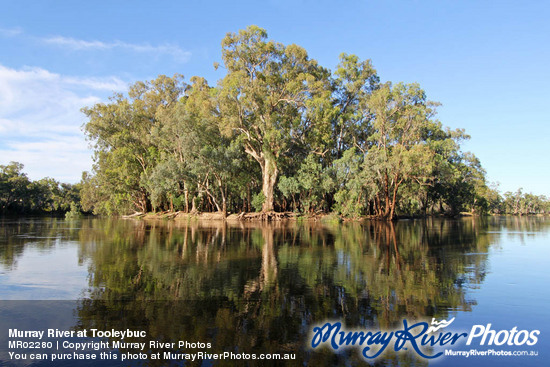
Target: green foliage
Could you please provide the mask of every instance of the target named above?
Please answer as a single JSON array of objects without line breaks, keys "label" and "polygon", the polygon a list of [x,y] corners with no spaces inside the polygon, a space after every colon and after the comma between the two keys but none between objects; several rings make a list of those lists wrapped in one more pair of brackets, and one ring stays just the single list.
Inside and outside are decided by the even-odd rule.
[{"label": "green foliage", "polygon": [[70,220],[78,219],[82,217],[82,214],[77,204],[72,202],[70,207],[71,207],[70,211],[66,212],[65,215],[65,219]]},{"label": "green foliage", "polygon": [[261,211],[264,203],[265,201],[265,196],[262,191],[253,196],[252,203],[251,203],[253,207],[256,211]]},{"label": "green foliage", "polygon": [[51,178],[46,178],[36,181],[31,181],[23,171],[23,164],[16,162],[12,162],[7,165],[0,165],[0,213],[4,214],[8,213],[45,213],[60,214],[66,212],[74,205],[80,202],[80,185],[73,185],[64,183],[60,183]]},{"label": "green foliage", "polygon": [[281,176],[277,187],[285,198],[292,201],[292,210],[298,210],[298,205],[296,201],[296,197],[300,192],[300,185],[298,181],[295,177],[291,177]]},{"label": "green foliage", "polygon": [[368,135],[370,131],[370,117],[368,113],[364,108],[366,100],[372,92],[380,87],[380,80],[370,60],[360,61],[356,55],[348,55],[344,53],[340,55],[340,62],[335,72],[333,79],[335,116],[334,115],[332,126],[333,137],[332,142],[332,150],[333,158],[337,159],[341,158],[344,152],[354,147],[358,148],[364,152],[368,149]]},{"label": "green foliage", "polygon": [[[461,151],[460,142],[469,138],[464,131],[446,128],[435,118],[438,104],[429,100],[424,90],[417,84],[382,82],[370,60],[361,60],[355,55],[342,54],[333,74],[309,57],[305,49],[293,44],[285,45],[269,39],[265,30],[254,25],[234,33],[228,33],[222,41],[222,62],[228,73],[212,88],[203,77],[192,77],[187,85],[180,74],[132,84],[126,95],[116,94],[108,102],[82,109],[89,119],[83,128],[95,151],[93,172],[82,177],[82,209],[99,214],[123,214],[135,211],[166,210],[238,212],[252,210],[292,210],[306,214],[333,211],[343,216],[353,218],[368,215],[388,220],[401,216],[440,214],[455,216],[463,212],[482,214],[508,212],[518,214],[548,212],[547,198],[509,194],[503,200],[496,189],[487,184],[484,170],[475,155]],[[51,205],[52,210],[68,210],[68,203],[46,182],[29,190],[35,206]],[[13,192],[30,187],[22,175],[13,174]],[[21,205],[10,201],[12,207]]]},{"label": "green foliage", "polygon": [[[131,86],[128,92],[128,97],[118,94],[112,97],[109,104],[101,103],[81,109],[89,120],[83,127],[88,138],[94,145],[95,151],[94,173],[96,184],[86,186],[86,196],[95,197],[94,212],[98,213],[113,214],[123,213],[133,206],[142,211],[147,211],[150,207],[150,200],[141,179],[148,176],[159,158],[159,147],[151,132],[157,129],[166,115],[166,110],[171,110],[177,102],[186,86],[183,82],[181,74],[170,78],[162,75],[149,82],[138,82]],[[99,190],[94,194],[88,190]]]},{"label": "green foliage", "polygon": [[346,217],[355,218],[363,214],[367,202],[366,198],[365,183],[362,170],[363,164],[363,155],[359,153],[356,148],[351,148],[343,153],[342,157],[334,162],[333,169],[337,184],[338,183],[334,197],[335,204],[333,210]]},{"label": "green foliage", "polygon": [[498,206],[498,213],[519,215],[538,214],[546,214],[550,213],[550,199],[543,195],[535,195],[531,193],[524,193],[522,187],[515,192],[506,192]]},{"label": "green foliage", "polygon": [[301,164],[299,169],[294,177],[290,177],[282,176],[279,182],[278,187],[285,198],[292,201],[294,210],[300,210],[305,213],[320,210],[325,211],[329,209],[326,199],[327,194],[334,189],[334,181],[328,170],[323,168],[318,156],[310,153]]}]

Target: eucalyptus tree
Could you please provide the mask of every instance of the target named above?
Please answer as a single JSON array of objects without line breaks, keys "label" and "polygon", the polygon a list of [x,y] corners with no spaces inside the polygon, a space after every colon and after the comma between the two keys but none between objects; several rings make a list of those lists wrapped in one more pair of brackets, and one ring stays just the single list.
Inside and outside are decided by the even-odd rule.
[{"label": "eucalyptus tree", "polygon": [[358,148],[364,154],[369,146],[370,121],[371,117],[365,107],[366,101],[374,91],[380,87],[380,80],[370,60],[360,61],[356,55],[350,55],[343,53],[340,57],[340,61],[334,74],[333,79],[334,90],[333,94],[335,110],[333,122],[333,154],[335,159],[342,158],[344,152],[354,147]]},{"label": "eucalyptus tree", "polygon": [[0,212],[19,211],[23,211],[25,202],[21,199],[28,196],[28,189],[31,182],[23,171],[24,165],[18,162],[10,162],[10,164],[4,165],[0,165]]},{"label": "eucalyptus tree", "polygon": [[230,196],[242,196],[243,188],[238,186],[244,184],[242,172],[246,172],[253,177],[253,172],[245,169],[247,158],[240,148],[239,142],[221,134],[220,129],[220,115],[217,105],[217,90],[209,86],[206,79],[194,76],[174,108],[161,110],[157,115],[161,123],[151,130],[152,139],[156,141],[159,151],[159,163],[146,175],[142,175],[141,183],[146,187],[154,208],[183,209],[187,212],[196,212],[203,209],[226,213]]},{"label": "eucalyptus tree", "polygon": [[369,195],[373,199],[375,212],[378,217],[392,220],[395,215],[395,210],[398,198],[399,188],[403,185],[414,181],[420,183],[425,182],[432,176],[434,151],[429,144],[430,136],[434,134],[429,130],[441,128],[431,120],[435,112],[434,108],[436,104],[427,100],[425,93],[416,83],[407,85],[400,83],[392,87],[391,83],[387,83],[373,92],[368,99],[366,109],[372,117],[370,124],[372,129],[368,139],[372,145],[365,154],[364,172],[368,187]]},{"label": "eucalyptus tree", "polygon": [[491,210],[495,210],[495,206],[498,205],[498,193],[487,185],[485,177],[485,172],[479,160],[473,153],[461,151],[459,143],[470,138],[462,129],[451,130],[447,128],[431,134],[430,147],[435,153],[433,161],[433,173],[426,186],[422,188],[416,187],[412,190],[421,196],[422,208],[425,215],[428,207],[433,206],[439,203],[439,212],[455,217],[462,211],[485,213]]},{"label": "eucalyptus tree", "polygon": [[[370,60],[360,61],[357,56],[343,53],[340,57],[340,62],[331,79],[332,100],[330,106],[324,105],[317,110],[321,120],[328,118],[331,122],[331,133],[326,135],[309,145],[307,154],[293,161],[294,170],[287,171],[287,174],[281,177],[278,187],[285,198],[289,200],[295,209],[299,208],[304,212],[319,210],[329,211],[336,199],[337,210],[340,211],[339,201],[349,197],[350,190],[341,189],[348,183],[345,179],[346,174],[341,170],[344,166],[338,162],[346,152],[354,152],[359,158],[369,146],[367,142],[369,117],[361,106],[364,101],[379,85],[379,79]],[[354,176],[360,173],[356,170],[350,170],[351,166],[346,166],[345,170]]]},{"label": "eucalyptus tree", "polygon": [[267,40],[267,31],[255,26],[250,26],[245,30],[227,34],[222,43],[222,58],[228,73],[220,83],[219,106],[222,118],[223,129],[227,135],[235,134],[244,147],[244,151],[254,159],[260,166],[262,174],[262,192],[264,196],[263,211],[271,211],[274,207],[274,190],[280,170],[280,164],[284,157],[297,147],[307,145],[307,139],[321,141],[330,133],[330,121],[323,118],[323,107],[330,103],[329,72],[310,59],[304,49],[295,45],[285,45]]},{"label": "eucalyptus tree", "polygon": [[231,181],[242,183],[240,172],[244,167],[243,162],[246,158],[239,148],[239,144],[221,133],[220,126],[220,113],[218,107],[218,89],[209,87],[205,79],[196,77],[193,80],[193,86],[185,102],[188,117],[196,121],[193,126],[198,144],[191,150],[194,157],[189,168],[196,178],[196,183],[200,192],[205,192],[217,211],[227,214],[230,189],[235,188]]},{"label": "eucalyptus tree", "polygon": [[501,212],[508,214],[520,215],[531,214],[546,214],[550,213],[550,199],[544,195],[535,195],[531,193],[524,193],[522,188],[520,188],[514,192],[509,191],[504,193],[503,198],[501,198]]},{"label": "eucalyptus tree", "polygon": [[161,123],[153,127],[151,131],[151,138],[155,140],[159,150],[159,164],[141,179],[147,188],[156,207],[163,207],[168,200],[172,211],[174,199],[182,202],[183,209],[187,212],[196,210],[197,201],[202,197],[203,191],[200,186],[200,178],[193,171],[197,158],[197,154],[206,142],[205,137],[211,134],[215,134],[213,127],[217,130],[217,125],[213,123],[211,111],[202,114],[203,109],[207,108],[210,98],[210,89],[203,78],[193,77],[190,85],[186,85],[186,91],[172,108],[160,110],[158,116]]},{"label": "eucalyptus tree", "polygon": [[465,209],[474,212],[479,205],[480,199],[484,199],[480,195],[481,191],[486,188],[485,177],[485,171],[482,167],[478,158],[471,153],[467,152],[459,155],[458,159],[451,165],[451,174],[446,177],[442,182],[443,190],[443,198],[445,202],[449,207],[449,214],[455,216]]},{"label": "eucalyptus tree", "polygon": [[0,165],[0,214],[9,213],[42,213],[59,214],[67,211],[74,205],[78,206],[80,199],[80,184],[74,184],[61,183],[49,177],[43,178],[39,180],[31,181],[23,171],[24,165],[18,162],[11,162],[6,165]]},{"label": "eucalyptus tree", "polygon": [[142,176],[147,176],[156,164],[159,157],[157,142],[152,137],[151,130],[162,123],[160,118],[164,110],[173,108],[181,96],[185,87],[181,75],[176,75],[172,78],[162,75],[154,80],[146,82],[137,82],[129,88],[128,97],[117,93],[111,98],[109,103],[99,103],[91,107],[82,108],[89,121],[83,126],[87,137],[93,144],[95,151],[94,172],[96,176],[95,185],[84,185],[84,190],[101,190],[100,196],[86,191],[84,196],[93,196],[108,203],[96,203],[96,208],[108,213],[120,213],[133,207],[144,212],[150,209],[150,200],[146,189],[141,182]]}]

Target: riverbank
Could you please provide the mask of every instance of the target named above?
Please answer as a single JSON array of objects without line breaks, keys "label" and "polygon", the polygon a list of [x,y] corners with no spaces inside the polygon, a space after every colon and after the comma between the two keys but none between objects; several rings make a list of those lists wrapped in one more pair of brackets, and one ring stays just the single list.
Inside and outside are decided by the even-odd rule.
[{"label": "riverbank", "polygon": [[[120,218],[125,219],[160,220],[190,221],[192,220],[211,221],[248,222],[277,222],[281,221],[300,222],[314,222],[335,223],[352,221],[359,222],[369,220],[380,220],[380,218],[372,216],[364,216],[357,218],[346,218],[334,213],[303,214],[292,212],[244,212],[225,215],[221,212],[186,213],[181,211],[173,212],[166,211],[164,212],[156,212],[143,213],[137,212],[131,215],[126,215]],[[466,212],[462,212],[458,216],[450,218],[449,216],[441,215],[428,215],[427,217],[433,218],[433,217],[450,219],[464,217],[477,217],[481,215]],[[408,220],[421,219],[426,217],[416,217],[405,216],[394,218],[397,220]],[[549,215],[543,214],[532,214],[527,216],[545,217]],[[486,216],[502,216],[499,214],[490,214]],[[508,214],[501,214],[505,216],[515,216]]]},{"label": "riverbank", "polygon": [[237,221],[252,222],[291,221],[340,222],[345,220],[337,214],[331,213],[315,214],[305,215],[293,212],[242,212],[238,214],[231,214],[225,215],[221,212],[188,213],[178,212],[137,213],[121,217],[124,219],[162,220],[188,221],[191,220]]}]

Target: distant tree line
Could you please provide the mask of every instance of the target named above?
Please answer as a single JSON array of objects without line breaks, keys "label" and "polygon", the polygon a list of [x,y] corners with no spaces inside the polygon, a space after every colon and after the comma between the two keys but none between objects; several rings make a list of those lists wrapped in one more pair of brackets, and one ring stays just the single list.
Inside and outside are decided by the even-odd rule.
[{"label": "distant tree line", "polygon": [[31,181],[23,171],[23,164],[16,162],[12,162],[7,165],[0,165],[0,214],[40,214],[44,213],[59,214],[64,214],[72,209],[74,213],[80,211],[80,184],[73,185],[65,183],[60,183],[53,179],[48,177],[35,181]]},{"label": "distant tree line", "polygon": [[252,26],[237,33],[230,33],[222,40],[222,61],[227,74],[213,87],[203,78],[195,76],[186,84],[182,75],[160,76],[154,80],[134,83],[126,94],[116,94],[107,102],[82,109],[88,119],[83,128],[95,151],[93,170],[82,177],[82,208],[101,214],[123,214],[135,211],[218,211],[222,212],[261,211],[294,211],[302,213],[334,212],[347,217],[371,216],[388,220],[401,216],[417,216],[440,213],[453,216],[465,211],[474,213],[513,212],[517,214],[548,211],[548,198],[538,197],[539,204],[518,204],[516,196],[501,198],[496,190],[487,184],[484,171],[474,154],[460,151],[460,143],[469,137],[463,130],[444,127],[435,117],[438,104],[429,100],[418,84],[381,82],[370,60],[361,61],[357,56],[342,54],[336,70],[331,72],[309,57],[305,49],[295,45],[285,45],[269,40],[265,30]]},{"label": "distant tree line", "polygon": [[515,192],[506,192],[503,197],[499,196],[498,201],[492,211],[493,213],[502,214],[526,215],[533,214],[550,214],[550,198],[543,195],[535,195],[531,193],[524,193],[522,187]]}]

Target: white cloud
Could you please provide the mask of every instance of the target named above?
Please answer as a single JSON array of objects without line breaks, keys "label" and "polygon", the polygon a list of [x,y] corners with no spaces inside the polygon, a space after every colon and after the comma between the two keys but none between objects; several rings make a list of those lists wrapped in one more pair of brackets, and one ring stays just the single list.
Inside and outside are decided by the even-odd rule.
[{"label": "white cloud", "polygon": [[67,48],[74,50],[99,50],[124,49],[139,53],[162,54],[170,55],[178,61],[183,62],[187,61],[190,57],[191,53],[180,48],[179,46],[171,44],[154,45],[146,44],[136,44],[119,41],[109,42],[105,42],[96,40],[90,41],[82,40],[68,37],[57,36],[53,37],[40,39],[45,43]]},{"label": "white cloud", "polygon": [[88,41],[65,37],[59,36],[47,38],[41,39],[46,43],[67,47],[75,50],[98,49],[109,49],[114,47],[114,45],[110,45],[106,43],[99,41]]},{"label": "white cloud", "polygon": [[47,177],[52,177],[59,181],[74,183],[80,181],[82,171],[90,171],[92,163],[91,155],[83,136],[79,137],[74,136],[68,138],[64,136],[65,142],[58,139],[47,140],[34,143],[16,144],[4,148],[0,148],[1,163],[6,164],[13,160],[24,164],[24,171],[31,179],[35,180]]},{"label": "white cloud", "polygon": [[87,78],[63,76],[40,68],[13,69],[0,65],[0,164],[5,164],[11,161],[17,161],[26,165],[24,170],[33,180],[48,176],[64,181],[75,182],[80,179],[81,171],[91,169],[91,153],[88,149],[88,145],[81,130],[86,117],[79,111],[82,107],[91,105],[105,99],[115,91],[125,91],[128,85],[118,78]]},{"label": "white cloud", "polygon": [[187,62],[191,56],[191,52],[184,50],[179,46],[174,44],[168,43],[157,45],[153,45],[146,43],[137,44],[125,42],[117,40],[111,42],[107,42],[96,40],[85,40],[62,36],[40,37],[29,35],[26,36],[22,28],[0,28],[0,36],[5,37],[13,37],[20,36],[31,39],[43,44],[56,46],[78,51],[109,50],[127,50],[132,52],[153,55],[168,55],[173,57],[178,62]]},{"label": "white cloud", "polygon": [[23,32],[21,28],[11,28],[5,29],[7,28],[0,28],[0,36],[7,37],[13,37],[22,34]]},{"label": "white cloud", "polygon": [[64,77],[63,82],[69,85],[84,87],[95,90],[112,91],[124,91],[128,89],[128,83],[124,82],[118,78],[115,77],[101,78]]}]

